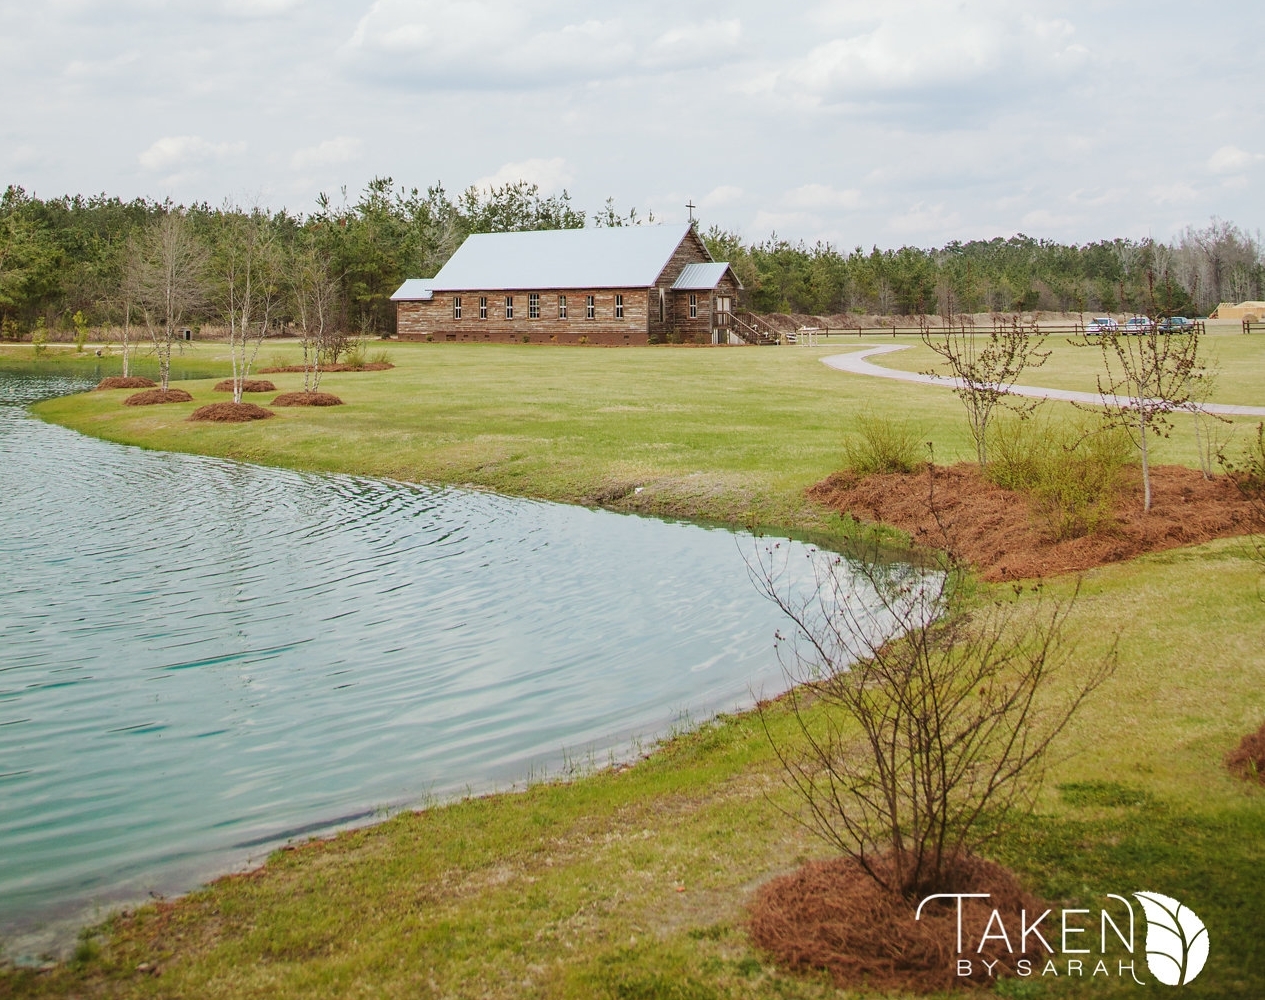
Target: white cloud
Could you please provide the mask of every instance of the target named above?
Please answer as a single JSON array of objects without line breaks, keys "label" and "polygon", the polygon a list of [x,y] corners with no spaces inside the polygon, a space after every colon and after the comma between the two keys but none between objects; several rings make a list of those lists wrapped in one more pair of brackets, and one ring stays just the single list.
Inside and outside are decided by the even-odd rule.
[{"label": "white cloud", "polygon": [[753,225],[756,234],[776,234],[780,237],[794,237],[819,225],[820,219],[811,213],[801,212],[782,212],[763,210],[757,211]]},{"label": "white cloud", "polygon": [[359,22],[344,51],[361,69],[375,76],[431,81],[445,87],[492,88],[609,75],[631,63],[635,52],[630,33],[618,19],[604,20],[581,16],[572,21],[541,16],[530,5],[512,0],[377,0]]},{"label": "white cloud", "polygon": [[139,154],[137,158],[142,167],[152,171],[162,171],[181,166],[194,165],[201,161],[212,160],[220,161],[245,151],[247,145],[244,141],[212,143],[196,135],[162,137],[154,142],[150,147]]},{"label": "white cloud", "polygon": [[1158,204],[1178,204],[1198,201],[1199,193],[1191,184],[1184,182],[1172,182],[1152,186],[1148,193],[1151,198]]},{"label": "white cloud", "polygon": [[1079,220],[1076,216],[1063,213],[1059,213],[1043,208],[1026,212],[1020,219],[1020,224],[1024,232],[1048,233],[1063,230]]},{"label": "white cloud", "polygon": [[896,234],[904,236],[916,236],[921,239],[961,235],[962,218],[958,210],[946,211],[942,203],[929,206],[919,201],[900,215],[888,220],[888,229]]},{"label": "white cloud", "polygon": [[1009,77],[1011,83],[1037,73],[1074,68],[1084,60],[1089,50],[1071,40],[1076,28],[1063,19],[1042,20],[1028,15],[1016,17],[1012,5],[995,2],[942,3],[935,0],[890,0],[881,5],[847,1],[823,5],[814,17],[824,31],[839,33],[786,65],[783,74],[786,83],[832,100],[857,100],[892,91],[900,92],[967,83],[986,77]]},{"label": "white cloud", "polygon": [[736,19],[722,21],[710,20],[699,23],[688,23],[672,27],[665,31],[647,45],[640,60],[645,64],[656,67],[682,67],[713,63],[738,45],[742,34],[741,20]]},{"label": "white cloud", "polygon": [[1233,145],[1225,145],[1216,150],[1208,159],[1207,166],[1210,171],[1217,174],[1221,174],[1241,172],[1264,159],[1265,155],[1249,153]]},{"label": "white cloud", "polygon": [[481,189],[501,186],[521,180],[536,184],[545,192],[558,191],[573,180],[574,174],[566,160],[561,157],[548,158],[535,158],[503,164],[495,173],[475,180],[474,186]]},{"label": "white cloud", "polygon": [[333,165],[351,162],[360,158],[362,154],[362,142],[358,137],[338,136],[315,145],[297,150],[290,157],[290,165],[295,169],[302,170],[317,166]]},{"label": "white cloud", "polygon": [[733,185],[723,185],[715,188],[701,199],[699,207],[705,209],[713,208],[733,203],[741,199],[744,193],[741,188]]},{"label": "white cloud", "polygon": [[861,203],[860,191],[853,189],[839,190],[829,185],[812,183],[801,186],[790,191],[785,195],[784,200],[787,205],[801,209],[822,211],[858,208]]},{"label": "white cloud", "polygon": [[222,8],[225,13],[231,16],[241,18],[262,18],[273,17],[301,6],[304,0],[223,0]]},{"label": "white cloud", "polygon": [[656,0],[639,5],[613,6],[595,14],[593,6],[568,0],[377,0],[359,21],[342,54],[359,71],[378,78],[457,89],[495,89],[614,79],[621,76],[720,66],[731,57],[744,35],[740,19],[679,20],[679,4]]}]

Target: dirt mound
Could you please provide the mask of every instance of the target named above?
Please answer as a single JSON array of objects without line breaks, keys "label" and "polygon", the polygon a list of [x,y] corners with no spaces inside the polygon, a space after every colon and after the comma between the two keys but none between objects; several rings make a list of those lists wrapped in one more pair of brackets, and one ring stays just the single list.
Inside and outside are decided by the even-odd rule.
[{"label": "dirt mound", "polygon": [[[1017,944],[1022,910],[1039,915],[1047,906],[1022,889],[1014,875],[1001,865],[968,856],[958,863],[948,892],[989,893],[991,898],[962,900],[963,955],[957,953],[957,902],[951,899],[927,902],[915,921],[917,903],[886,892],[850,858],[808,863],[795,873],[771,881],[761,889],[752,907],[749,925],[752,941],[786,968],[801,970],[827,969],[837,987],[931,992],[959,985],[983,985],[992,981],[980,959],[1001,960],[994,972],[1013,971],[1018,960],[1027,957],[1038,969],[1046,954],[1033,934],[1029,936],[1030,952],[1010,954],[999,937],[996,922],[989,924],[991,911],[996,908],[1013,945]],[[958,976],[957,959],[971,959],[971,976]],[[986,929],[993,933],[980,954],[976,950]],[[1043,926],[1047,941],[1058,930]]]},{"label": "dirt mound", "polygon": [[[1005,490],[982,478],[976,465],[965,463],[936,469],[933,483],[926,471],[908,474],[880,474],[860,478],[851,473],[836,473],[809,489],[808,497],[860,520],[889,524],[907,532],[918,545],[951,550],[979,569],[985,581],[1028,579],[1082,571],[1142,554],[1260,530],[1265,525],[1227,476],[1205,480],[1198,471],[1179,466],[1152,467],[1153,510],[1143,513],[1140,471],[1134,469],[1113,510],[1114,524],[1094,535],[1063,541],[1053,541],[1023,493]],[[940,517],[932,516],[932,502]]]},{"label": "dirt mound", "polygon": [[[243,380],[242,387],[243,393],[252,393],[275,392],[277,388],[274,383],[268,380]],[[213,388],[218,392],[234,392],[234,384],[232,379],[226,379],[216,384]]]},{"label": "dirt mound", "polygon": [[152,388],[156,386],[155,382],[147,378],[134,376],[111,376],[101,380],[95,388],[99,390],[114,389],[137,389]]},{"label": "dirt mound", "polygon": [[[322,365],[320,371],[326,373],[332,373],[362,371],[381,371],[393,369],[394,365],[388,362],[368,362],[355,366],[343,364]],[[261,374],[284,373],[302,373],[306,370],[301,364],[281,367],[272,367],[259,369]]]},{"label": "dirt mound", "polygon": [[184,402],[191,402],[193,397],[187,392],[179,389],[169,389],[165,391],[157,388],[153,388],[130,396],[123,401],[124,405],[134,406]]},{"label": "dirt mound", "polygon": [[187,419],[191,421],[235,422],[244,422],[275,417],[271,411],[252,403],[221,402],[205,405],[196,409]]},{"label": "dirt mound", "polygon": [[1225,763],[1229,770],[1238,777],[1265,784],[1265,723],[1260,729],[1243,737],[1238,747],[1227,756]]},{"label": "dirt mound", "polygon": [[283,407],[296,406],[332,406],[343,405],[342,399],[333,394],[314,391],[307,391],[303,392],[290,392],[279,395],[273,400],[271,405]]}]

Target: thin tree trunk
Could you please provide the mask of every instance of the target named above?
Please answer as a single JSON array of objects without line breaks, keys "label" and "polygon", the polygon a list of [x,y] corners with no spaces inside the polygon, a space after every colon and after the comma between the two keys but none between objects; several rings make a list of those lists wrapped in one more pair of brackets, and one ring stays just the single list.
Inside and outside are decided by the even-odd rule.
[{"label": "thin tree trunk", "polygon": [[1150,512],[1152,501],[1151,484],[1149,474],[1149,462],[1146,419],[1141,419],[1140,424],[1140,448],[1144,489],[1144,512]]},{"label": "thin tree trunk", "polygon": [[130,307],[130,302],[125,307],[124,323],[122,329],[122,344],[123,360],[122,375],[126,378],[130,375],[129,358]]}]

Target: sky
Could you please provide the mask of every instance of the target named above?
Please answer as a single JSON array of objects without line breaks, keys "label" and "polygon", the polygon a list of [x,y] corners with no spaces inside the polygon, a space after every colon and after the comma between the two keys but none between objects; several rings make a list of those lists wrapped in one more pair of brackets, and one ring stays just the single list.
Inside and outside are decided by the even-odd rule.
[{"label": "sky", "polygon": [[682,222],[692,201],[704,226],[716,224],[754,241],[772,235],[841,247],[927,245],[1019,233],[1073,243],[1120,236],[1165,239],[1216,216],[1254,231],[1265,223],[1265,6],[1254,0],[1195,3],[840,0],[802,4],[638,0],[601,4],[556,0],[209,0],[201,3],[154,0],[0,0],[0,184],[18,184],[42,198],[74,193],[265,205],[309,213],[320,192],[352,198],[374,176],[390,176],[401,187],[461,189],[526,179],[592,212],[613,196],[617,209]]}]

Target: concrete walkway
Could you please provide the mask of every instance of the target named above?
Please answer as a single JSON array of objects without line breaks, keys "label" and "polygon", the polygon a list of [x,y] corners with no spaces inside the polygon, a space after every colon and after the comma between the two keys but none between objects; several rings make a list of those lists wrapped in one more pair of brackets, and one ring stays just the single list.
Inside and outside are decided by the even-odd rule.
[{"label": "concrete walkway", "polygon": [[[868,358],[908,349],[909,345],[861,345],[866,349],[852,353],[828,356],[821,359],[824,364],[837,370],[850,373],[943,387],[952,389],[960,385],[960,380],[948,377],[896,370],[871,363]],[[1015,385],[1008,390],[1015,395],[1099,405],[1104,401],[1097,392],[1084,392],[1031,386]],[[1200,408],[1205,412],[1228,416],[1242,416],[1265,417],[1265,406],[1257,406],[1205,403]],[[1109,401],[1118,404],[1127,404],[1128,400],[1108,396]]]}]

